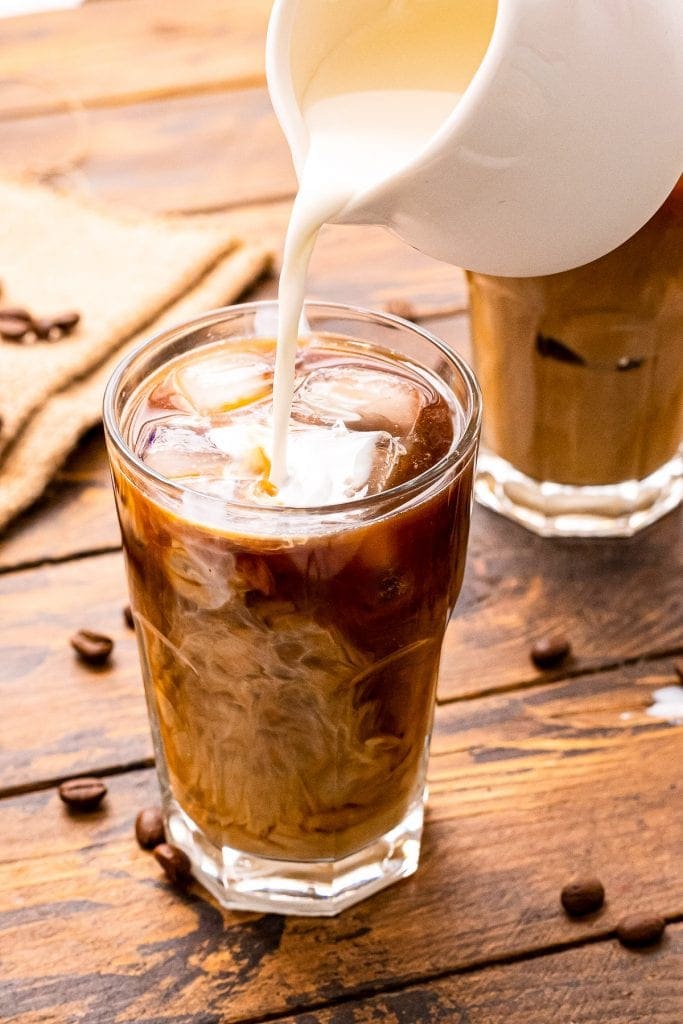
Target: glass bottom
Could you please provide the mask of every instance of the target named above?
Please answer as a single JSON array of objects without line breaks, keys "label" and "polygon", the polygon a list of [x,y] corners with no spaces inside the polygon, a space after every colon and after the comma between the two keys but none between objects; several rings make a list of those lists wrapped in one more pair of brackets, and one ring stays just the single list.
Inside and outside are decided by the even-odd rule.
[{"label": "glass bottom", "polygon": [[397,881],[413,874],[418,867],[424,812],[423,802],[416,803],[396,827],[356,853],[335,861],[292,862],[256,856],[228,847],[219,848],[208,840],[199,828],[172,799],[166,809],[166,828],[169,841],[183,850],[191,860],[193,876],[227,909],[307,916],[333,916]]},{"label": "glass bottom", "polygon": [[474,497],[482,504],[542,536],[551,537],[629,537],[647,527],[678,506],[683,499],[683,450],[653,474],[642,481],[627,481],[620,484],[599,486],[572,486],[534,480],[515,469],[509,462],[484,449],[480,455]]}]

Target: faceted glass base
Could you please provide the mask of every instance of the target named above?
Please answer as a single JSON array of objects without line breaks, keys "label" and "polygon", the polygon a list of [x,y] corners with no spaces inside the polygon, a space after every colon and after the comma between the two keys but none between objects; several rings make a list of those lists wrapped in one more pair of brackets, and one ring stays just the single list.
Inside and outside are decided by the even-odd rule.
[{"label": "faceted glass base", "polygon": [[480,455],[475,490],[476,499],[483,505],[517,522],[541,536],[574,537],[629,537],[648,526],[676,507],[683,499],[683,451],[645,480],[602,486],[572,486],[537,481],[521,473],[509,463],[484,449]]},{"label": "faceted glass base", "polygon": [[166,824],[168,840],[186,852],[192,863],[194,876],[225,908],[305,916],[333,916],[402,878],[412,875],[418,867],[423,820],[423,805],[421,801],[412,808],[398,826],[358,852],[337,861],[290,862],[255,856],[227,847],[219,848],[210,842],[177,804],[172,800],[166,810]]}]

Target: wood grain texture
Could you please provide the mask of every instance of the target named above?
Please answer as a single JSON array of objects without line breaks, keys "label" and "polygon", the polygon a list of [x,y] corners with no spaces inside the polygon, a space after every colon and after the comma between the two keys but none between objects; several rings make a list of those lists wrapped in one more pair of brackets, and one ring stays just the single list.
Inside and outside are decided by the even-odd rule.
[{"label": "wood grain texture", "polygon": [[34,506],[6,530],[0,541],[0,573],[10,571],[19,567],[82,556],[86,552],[100,552],[121,547],[120,533],[116,516],[102,429],[97,427],[85,437],[63,468],[59,471],[45,494]]},{"label": "wood grain texture", "polygon": [[[64,97],[71,97],[86,106],[107,105],[202,91],[264,84],[264,41],[271,0],[168,0],[137,0],[133,3],[104,0],[81,9],[24,16],[3,20],[1,29],[3,77],[28,78],[43,84],[44,100],[30,102],[29,110],[58,108]],[[27,110],[25,99],[12,108],[10,97],[0,105],[0,113],[4,118],[16,110]]]},{"label": "wood grain texture", "polygon": [[[153,772],[131,772],[110,778],[106,805],[91,818],[71,818],[52,789],[4,800],[0,847],[0,940],[5,1004],[13,1006],[17,1024],[61,1007],[54,1019],[185,1024],[186,1020],[231,1022],[296,1011],[309,1005],[353,996],[552,947],[610,935],[625,910],[652,910],[674,919],[683,915],[683,823],[678,815],[683,728],[655,721],[643,714],[653,688],[672,678],[670,663],[593,676],[506,697],[493,697],[440,709],[430,773],[432,792],[422,867],[416,876],[329,921],[227,913],[194,897],[178,898],[160,881],[155,860],[138,849],[131,834],[135,811],[156,797]],[[587,869],[600,875],[608,891],[605,912],[582,922],[570,922],[559,907],[559,889],[568,878]],[[676,977],[675,949],[668,943],[661,951],[669,977]]]},{"label": "wood grain texture", "polygon": [[[7,712],[0,719],[0,777],[3,789],[39,785],[46,780],[133,763],[150,756],[150,744],[134,636],[124,623],[121,610],[127,602],[122,557],[119,553],[110,556],[81,560],[0,577],[0,687]],[[82,627],[109,635],[116,641],[111,666],[96,670],[81,664],[69,645],[69,637]]]},{"label": "wood grain texture", "polygon": [[0,153],[0,169],[23,153],[29,169],[39,160],[49,164],[51,153],[57,166],[71,155],[72,161],[59,180],[73,191],[100,202],[113,202],[148,212],[194,212],[288,197],[294,194],[296,182],[287,145],[273,113],[265,88],[227,91],[89,110],[82,118],[82,138],[74,140],[73,149],[65,149],[65,132],[69,131],[61,113],[2,122],[3,149]]},{"label": "wood grain texture", "polygon": [[679,1020],[683,996],[683,971],[675,969],[683,957],[683,924],[670,927],[662,946],[645,954],[629,952],[612,940],[514,964],[492,967],[462,976],[456,976],[358,1002],[348,1003],[287,1018],[282,1024],[449,1024],[618,1024],[673,1024]]},{"label": "wood grain texture", "polygon": [[507,688],[554,675],[538,671],[529,659],[532,643],[550,632],[568,635],[573,645],[573,656],[553,674],[559,677],[634,658],[683,651],[683,544],[683,507],[632,539],[594,541],[543,539],[476,505],[464,588],[447,636],[439,697],[443,700]]}]

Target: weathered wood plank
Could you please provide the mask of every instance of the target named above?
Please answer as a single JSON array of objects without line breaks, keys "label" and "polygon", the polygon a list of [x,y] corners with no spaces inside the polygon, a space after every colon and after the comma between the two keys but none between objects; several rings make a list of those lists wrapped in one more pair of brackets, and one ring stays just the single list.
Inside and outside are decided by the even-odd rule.
[{"label": "weathered wood plank", "polygon": [[[440,709],[430,774],[432,794],[422,867],[416,876],[330,922],[224,913],[204,901],[173,896],[159,880],[154,859],[137,849],[131,830],[135,811],[154,797],[153,772],[132,772],[111,778],[106,807],[89,819],[70,818],[52,789],[4,800],[0,849],[0,944],[6,1005],[12,1005],[17,1024],[50,1010],[60,1020],[184,1023],[189,1020],[230,1022],[299,1010],[309,1005],[413,982],[429,976],[609,934],[626,910],[653,910],[673,918],[683,916],[683,823],[678,812],[683,728],[655,722],[642,713],[652,688],[670,679],[670,666],[639,668]],[[601,915],[581,922],[568,921],[558,905],[559,888],[577,871],[594,870],[605,882],[609,902]],[[670,977],[680,977],[670,939],[660,952]],[[556,1024],[541,996],[536,1020]],[[615,1002],[615,1013],[633,1004]],[[332,1015],[320,1020],[356,1020]]]},{"label": "weathered wood plank", "polygon": [[113,202],[150,212],[193,212],[284,198],[294,194],[296,183],[287,145],[272,110],[266,89],[250,89],[189,96],[87,111],[82,140],[73,139],[73,152],[65,141],[64,116],[56,114],[2,121],[4,154],[22,154],[29,168],[36,166],[31,160],[49,163],[51,153],[55,162],[79,159],[75,167],[65,172],[65,183],[73,190],[101,202]]},{"label": "weathered wood plank", "polygon": [[[58,108],[66,96],[88,106],[138,101],[163,96],[260,84],[264,81],[264,41],[271,0],[195,0],[190,5],[183,0],[136,0],[135,4],[106,0],[76,10],[37,14],[3,20],[1,32],[4,78],[22,78],[44,84],[43,97],[38,103],[38,110]],[[18,95],[15,110],[26,110],[27,99]],[[1,107],[4,117],[13,111],[9,98]],[[28,109],[37,109],[34,99]]]},{"label": "weathered wood plank", "polygon": [[0,572],[52,560],[63,560],[90,552],[99,552],[120,547],[120,533],[116,516],[102,430],[98,428],[90,432],[56,476],[43,498],[7,530],[0,541]]},{"label": "weathered wood plank", "polygon": [[358,1002],[344,1004],[320,1011],[311,1011],[289,1018],[280,1024],[443,1024],[633,1024],[671,1024],[679,1019],[683,998],[683,971],[678,967],[683,957],[683,924],[670,927],[663,945],[645,955],[630,953],[613,940],[509,965],[495,966],[462,976],[456,976]]},{"label": "weathered wood plank", "polygon": [[683,650],[683,592],[680,583],[683,572],[683,507],[632,540],[546,540],[486,510],[475,506],[474,525],[463,592],[447,637],[443,660],[449,668],[440,688],[441,700],[506,688],[545,676],[532,665],[529,655],[532,642],[550,632],[566,634],[573,643],[573,657],[555,673],[560,676],[643,656]]},{"label": "weathered wood plank", "polygon": [[[134,635],[125,625],[121,611],[126,601],[122,555],[116,555],[74,561],[0,578],[0,687],[6,712],[0,718],[0,776],[3,788],[27,786],[42,780],[137,762],[151,755]],[[69,637],[80,627],[107,633],[116,641],[111,667],[95,671],[79,662],[69,644]]]}]

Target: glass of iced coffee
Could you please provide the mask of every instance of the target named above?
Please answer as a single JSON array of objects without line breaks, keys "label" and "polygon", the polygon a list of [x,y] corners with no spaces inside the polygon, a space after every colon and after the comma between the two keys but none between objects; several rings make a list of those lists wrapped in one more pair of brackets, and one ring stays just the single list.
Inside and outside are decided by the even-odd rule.
[{"label": "glass of iced coffee", "polygon": [[257,303],[218,311],[158,336],[126,359],[110,381],[105,400],[106,431],[169,840],[188,854],[195,875],[226,907],[329,916],[417,869],[421,837],[426,767],[442,640],[462,582],[480,422],[480,397],[471,370],[429,333],[392,317],[331,305],[308,304],[299,347],[286,483],[277,491],[268,479],[277,304]]},{"label": "glass of iced coffee", "polygon": [[484,397],[483,447],[475,491],[480,502],[546,535],[624,536],[633,534],[674,508],[683,498],[683,184],[682,178],[663,206],[641,230],[618,249],[590,264],[568,272],[538,278],[507,279],[469,273],[474,360]]}]

